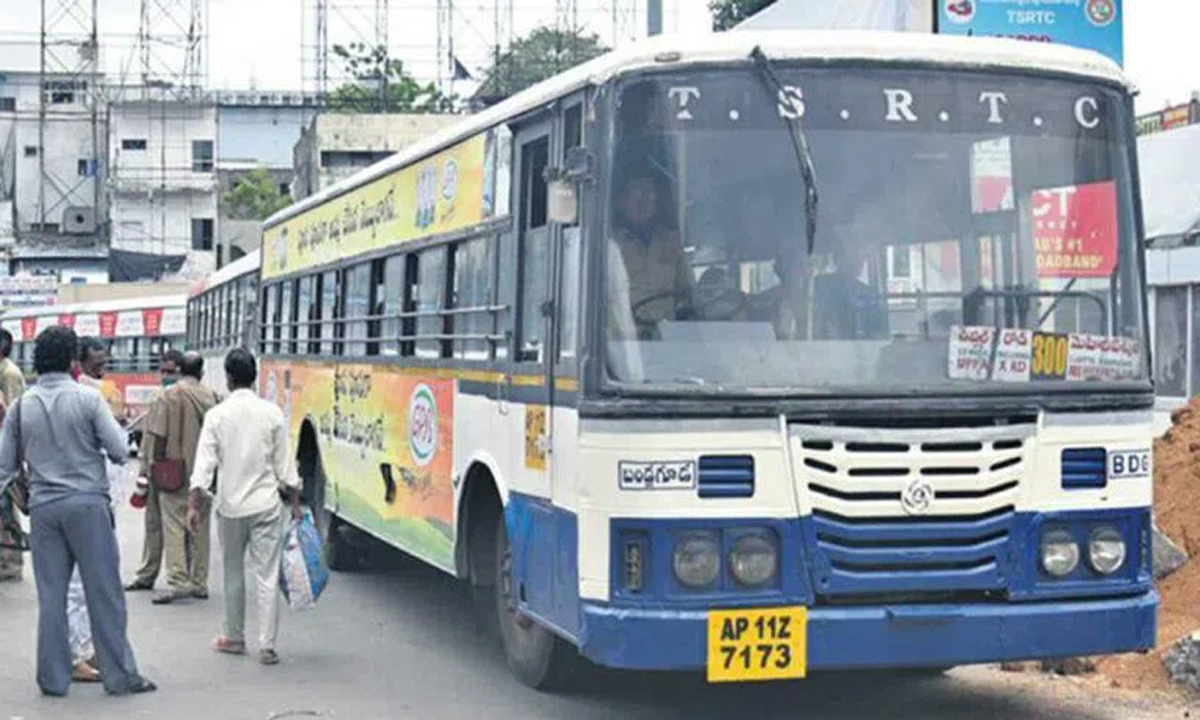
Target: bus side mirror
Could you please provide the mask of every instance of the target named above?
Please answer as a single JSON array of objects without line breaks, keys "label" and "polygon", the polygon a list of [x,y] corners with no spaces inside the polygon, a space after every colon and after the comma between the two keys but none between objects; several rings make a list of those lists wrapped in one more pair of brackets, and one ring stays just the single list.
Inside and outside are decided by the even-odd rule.
[{"label": "bus side mirror", "polygon": [[550,221],[562,225],[572,225],[577,221],[578,211],[578,199],[577,184],[565,179],[559,178],[550,181],[548,188],[548,216]]}]

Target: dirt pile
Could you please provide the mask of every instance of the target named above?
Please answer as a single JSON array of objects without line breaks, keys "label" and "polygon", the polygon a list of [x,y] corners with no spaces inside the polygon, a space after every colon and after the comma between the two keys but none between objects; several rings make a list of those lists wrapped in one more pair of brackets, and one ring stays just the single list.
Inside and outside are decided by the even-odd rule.
[{"label": "dirt pile", "polygon": [[1154,443],[1154,512],[1157,525],[1170,539],[1186,551],[1191,559],[1183,568],[1156,584],[1162,597],[1159,614],[1158,635],[1155,651],[1145,655],[1128,655],[1108,658],[1099,663],[1099,670],[1113,685],[1136,690],[1165,690],[1171,686],[1163,662],[1163,657],[1174,641],[1200,628],[1200,536],[1200,396],[1172,413],[1172,427]]}]

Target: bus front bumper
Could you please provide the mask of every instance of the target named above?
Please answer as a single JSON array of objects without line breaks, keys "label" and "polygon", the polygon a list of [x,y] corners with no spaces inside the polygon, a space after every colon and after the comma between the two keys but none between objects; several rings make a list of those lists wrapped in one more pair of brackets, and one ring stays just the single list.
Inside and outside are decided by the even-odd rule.
[{"label": "bus front bumper", "polygon": [[[1158,596],[1154,591],[1126,598],[1028,603],[954,605],[907,605],[856,607],[813,607],[808,612],[807,666],[812,669],[932,667],[1142,651],[1154,647]],[[584,602],[580,648],[584,656],[603,666],[631,669],[692,670],[706,667],[707,612],[625,608]]]}]

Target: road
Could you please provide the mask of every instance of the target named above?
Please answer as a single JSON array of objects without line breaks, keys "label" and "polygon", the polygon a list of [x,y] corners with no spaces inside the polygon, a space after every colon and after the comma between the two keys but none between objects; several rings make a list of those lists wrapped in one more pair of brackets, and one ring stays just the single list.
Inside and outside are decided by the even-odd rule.
[{"label": "road", "polygon": [[[214,598],[171,606],[152,606],[147,592],[128,596],[132,639],[143,672],[161,686],[155,695],[109,699],[98,686],[74,686],[68,699],[46,699],[37,694],[33,672],[36,618],[35,590],[30,576],[22,584],[0,583],[0,720],[101,720],[133,718],[256,720],[309,717],[366,720],[401,718],[418,720],[570,718],[574,720],[725,720],[736,717],[859,720],[977,720],[997,718],[1040,720],[1142,720],[1187,717],[1184,707],[1172,701],[1112,694],[1093,682],[1000,672],[989,668],[959,669],[937,679],[892,679],[874,675],[816,676],[802,683],[749,686],[708,686],[692,675],[598,673],[583,692],[557,696],[541,694],[518,685],[506,672],[496,642],[478,633],[469,618],[471,602],[463,586],[397,553],[385,552],[368,572],[336,575],[316,609],[303,613],[284,611],[279,648],[283,663],[275,667],[260,667],[254,656],[228,657],[209,650],[220,617],[220,581],[213,581]],[[127,578],[140,553],[141,516],[127,507],[117,515]]]}]

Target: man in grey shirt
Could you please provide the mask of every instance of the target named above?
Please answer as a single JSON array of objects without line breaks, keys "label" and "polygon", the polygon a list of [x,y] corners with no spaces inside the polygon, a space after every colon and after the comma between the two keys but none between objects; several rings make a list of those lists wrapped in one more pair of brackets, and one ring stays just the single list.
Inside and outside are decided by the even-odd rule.
[{"label": "man in grey shirt", "polygon": [[42,332],[36,340],[34,359],[38,382],[8,411],[0,438],[0,493],[17,473],[18,451],[15,427],[20,423],[20,439],[29,476],[30,542],[39,602],[37,682],[44,695],[65,696],[71,683],[72,667],[67,618],[68,582],[77,563],[83,581],[100,673],[106,692],[116,695],[151,692],[157,687],[139,674],[126,631],[127,620],[111,506],[105,456],[122,465],[128,458],[126,437],[98,391],[75,382],[68,373],[79,342],[72,328],[55,325]]}]

